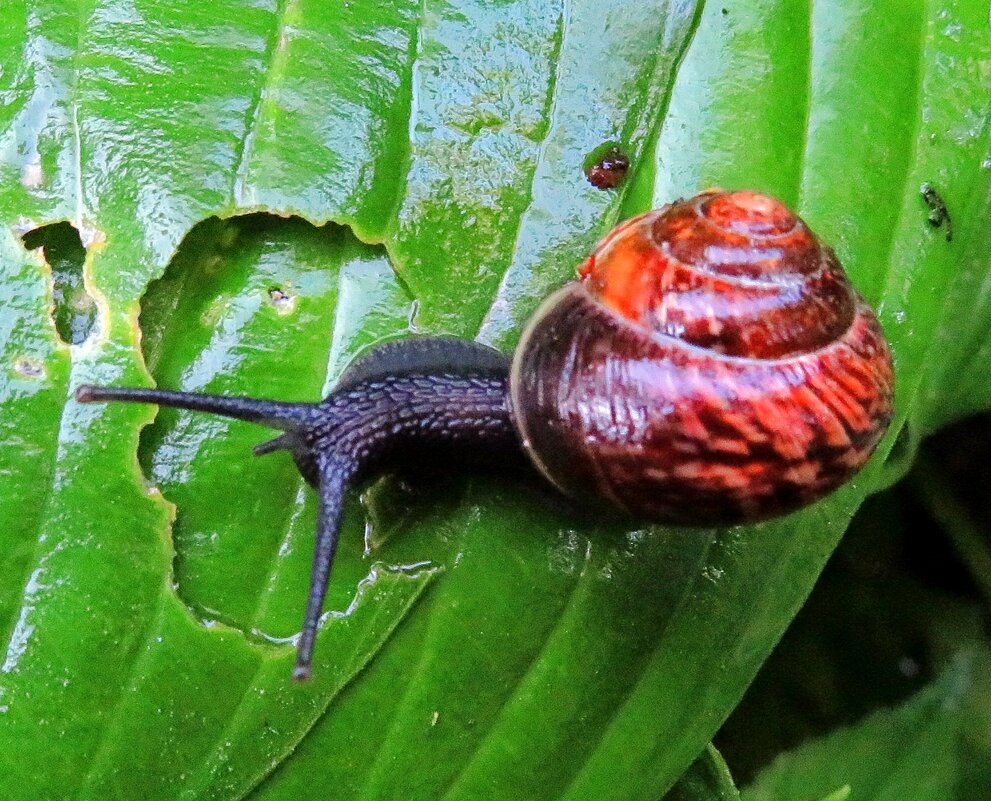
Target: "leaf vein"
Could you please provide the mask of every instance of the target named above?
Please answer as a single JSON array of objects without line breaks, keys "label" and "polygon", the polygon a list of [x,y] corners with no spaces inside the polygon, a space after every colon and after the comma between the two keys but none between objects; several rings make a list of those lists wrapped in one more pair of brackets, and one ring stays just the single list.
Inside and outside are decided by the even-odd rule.
[{"label": "leaf vein", "polygon": [[652,656],[662,647],[667,633],[685,606],[693,596],[693,591],[704,574],[702,568],[716,540],[716,536],[710,536],[709,541],[701,552],[697,562],[698,568],[673,606],[658,640],[658,645],[651,656],[643,660],[639,668],[637,678],[631,682],[615,705],[610,716],[599,729],[593,743],[590,739],[586,758],[583,765],[579,766],[571,783],[561,795],[562,799],[576,798],[574,790],[583,769],[600,749],[603,741],[614,728],[621,711],[640,685],[644,674],[649,668]]},{"label": "leaf vein", "polygon": [[485,328],[492,313],[497,307],[503,297],[519,250],[526,217],[533,207],[534,190],[538,171],[545,160],[548,138],[553,128],[554,111],[556,102],[556,95],[560,72],[561,53],[568,34],[571,0],[561,0],[561,7],[554,44],[550,58],[553,65],[544,102],[543,115],[546,121],[540,134],[536,157],[530,175],[526,205],[518,217],[515,235],[505,267],[488,309],[476,328],[475,336],[476,340]]},{"label": "leaf vein", "polygon": [[119,725],[125,698],[133,697],[135,689],[140,686],[139,669],[152,660],[153,652],[148,646],[153,631],[160,630],[162,622],[168,590],[163,590],[159,595],[154,613],[148,619],[148,623],[138,639],[139,646],[135,652],[135,657],[131,660],[120,686],[120,691],[109,713],[105,718],[106,722],[102,729],[99,739],[91,757],[88,768],[79,787],[79,795],[84,796],[95,780],[104,755],[115,744],[108,734]]},{"label": "leaf vein", "polygon": [[265,55],[267,67],[249,106],[246,115],[245,136],[241,139],[232,189],[232,198],[236,208],[254,205],[249,195],[248,179],[255,142],[265,103],[274,87],[281,79],[286,63],[286,52],[288,48],[284,43],[287,16],[298,0],[278,0],[275,23]]},{"label": "leaf vein", "polygon": [[915,196],[915,192],[911,191],[910,184],[913,174],[913,167],[918,161],[918,146],[924,123],[922,110],[925,91],[925,33],[928,26],[924,6],[919,13],[920,18],[919,35],[915,43],[917,49],[916,74],[918,89],[915,105],[915,114],[905,164],[901,195],[902,202],[892,225],[883,263],[884,267],[878,286],[880,290],[876,297],[882,303],[894,289],[892,282],[898,273],[893,268],[893,260],[910,198]]},{"label": "leaf vein", "polygon": [[547,651],[580,596],[580,591],[588,587],[595,574],[590,565],[591,547],[586,552],[584,565],[569,593],[556,622],[548,631],[540,648],[536,650],[526,669],[521,671],[511,692],[506,695],[498,713],[494,716],[485,735],[475,745],[473,752],[463,763],[458,773],[454,775],[448,785],[438,797],[443,801],[450,798],[458,789],[472,765],[476,762],[485,745],[491,741],[496,727],[506,710],[518,696],[520,690],[541,658]]}]

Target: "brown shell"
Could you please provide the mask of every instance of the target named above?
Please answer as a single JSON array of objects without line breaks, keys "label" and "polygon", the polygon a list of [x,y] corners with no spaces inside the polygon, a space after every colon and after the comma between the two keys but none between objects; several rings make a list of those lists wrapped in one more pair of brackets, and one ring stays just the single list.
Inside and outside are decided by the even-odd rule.
[{"label": "brown shell", "polygon": [[555,485],[578,499],[593,496],[646,519],[695,524],[733,523],[767,518],[810,503],[842,484],[868,460],[892,417],[893,375],[890,350],[874,313],[853,289],[831,250],[820,245],[806,225],[772,197],[749,193],[708,193],[628,221],[603,241],[580,271],[583,278],[548,299],[527,327],[512,363],[511,396],[513,415],[531,458]]}]

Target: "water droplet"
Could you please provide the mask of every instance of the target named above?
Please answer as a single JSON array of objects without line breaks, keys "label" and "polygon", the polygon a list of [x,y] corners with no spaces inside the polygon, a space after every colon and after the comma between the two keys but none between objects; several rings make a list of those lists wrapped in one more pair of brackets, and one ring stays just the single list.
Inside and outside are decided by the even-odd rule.
[{"label": "water droplet", "polygon": [[31,189],[40,187],[44,182],[44,174],[41,166],[40,161],[31,161],[24,166],[21,176],[21,184],[25,187]]},{"label": "water droplet", "polygon": [[45,371],[43,365],[34,360],[27,357],[18,357],[14,363],[14,371],[27,378],[39,379],[45,377]]},{"label": "water droplet", "polygon": [[297,307],[298,297],[290,292],[288,288],[275,287],[268,290],[268,295],[278,314],[283,316],[291,314]]},{"label": "water droplet", "polygon": [[913,678],[919,675],[921,667],[916,659],[906,656],[899,660],[898,665],[899,672],[907,678]]}]

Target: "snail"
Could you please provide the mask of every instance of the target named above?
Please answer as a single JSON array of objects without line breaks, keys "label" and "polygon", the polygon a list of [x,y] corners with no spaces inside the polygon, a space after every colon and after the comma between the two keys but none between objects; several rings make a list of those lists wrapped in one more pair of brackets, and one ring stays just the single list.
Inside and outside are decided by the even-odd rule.
[{"label": "snail", "polygon": [[893,371],[890,351],[874,312],[852,287],[833,251],[820,243],[804,222],[775,199],[752,191],[708,192],[635,217],[609,233],[580,267],[578,278],[548,297],[525,327],[512,359],[482,344],[443,337],[420,337],[379,345],[345,371],[329,397],[313,405],[150,389],[80,386],[75,393],[80,402],[138,401],[220,414],[281,429],[283,434],[254,448],[256,455],[286,449],[320,498],[310,590],[293,676],[307,679],[348,487],[390,466],[428,457],[472,462],[513,460],[523,453],[553,485],[572,498],[598,502],[644,520],[704,525],[758,521],[799,508],[836,489],[864,465],[889,424],[893,411]]}]

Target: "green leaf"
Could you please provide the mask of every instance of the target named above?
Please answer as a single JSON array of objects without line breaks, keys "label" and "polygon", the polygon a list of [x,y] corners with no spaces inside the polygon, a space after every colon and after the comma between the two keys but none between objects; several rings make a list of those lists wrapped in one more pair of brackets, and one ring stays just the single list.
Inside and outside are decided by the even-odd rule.
[{"label": "green leaf", "polygon": [[[953,798],[983,797],[989,787],[987,767],[978,780],[970,766],[974,756],[967,743],[979,706],[987,704],[989,655],[983,652],[961,657],[943,677],[899,708],[877,712],[860,722],[784,754],[758,775],[753,784],[742,792],[743,801],[809,801],[836,796],[854,801],[913,798],[919,801],[942,801]],[[961,777],[969,774],[963,796],[957,793],[965,785]],[[987,718],[983,718],[983,737],[987,737]]]},{"label": "green leaf", "polygon": [[[938,4],[815,4],[725,2],[698,12],[690,2],[321,2],[76,4],[8,2],[0,35],[0,274],[7,293],[0,312],[0,622],[8,643],[0,672],[0,790],[5,798],[142,796],[150,798],[503,798],[655,800],[673,786],[718,728],[798,608],[864,494],[903,471],[919,433],[991,399],[976,353],[986,346],[988,258],[983,236],[989,217],[987,15],[975,0]],[[824,503],[774,524],[716,532],[594,526],[522,479],[473,478],[377,487],[350,503],[311,686],[290,684],[291,643],[302,611],[314,502],[286,456],[248,457],[263,434],[245,425],[166,413],[143,407],[83,407],[66,400],[79,382],[144,384],[312,400],[370,343],[414,330],[477,336],[508,349],[529,313],[619,216],[714,183],[772,189],[797,206],[835,247],[880,311],[897,355],[899,421],[871,469]],[[40,252],[26,250],[18,235],[67,219],[87,249],[80,273],[98,319],[83,343],[63,345],[49,313],[54,286]],[[605,141],[623,145],[637,170],[626,192],[600,192],[585,180],[581,166]],[[928,225],[918,185],[933,183],[951,209],[954,241]],[[966,397],[950,380],[949,366],[969,381]],[[897,428],[910,433],[885,466]]]},{"label": "green leaf", "polygon": [[716,748],[710,744],[699,758],[695,761],[669,793],[665,794],[664,801],[739,801],[740,796],[734,784],[728,768]]}]

